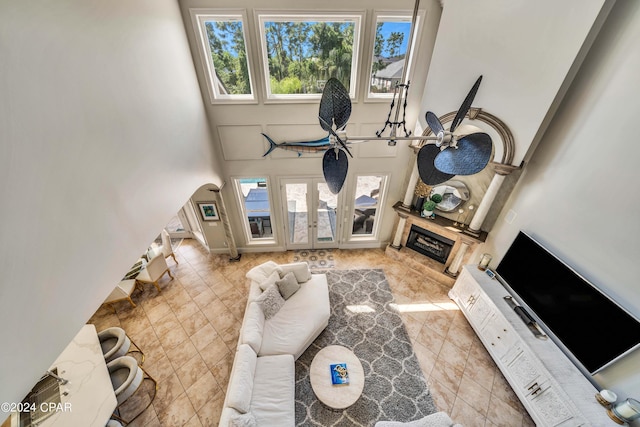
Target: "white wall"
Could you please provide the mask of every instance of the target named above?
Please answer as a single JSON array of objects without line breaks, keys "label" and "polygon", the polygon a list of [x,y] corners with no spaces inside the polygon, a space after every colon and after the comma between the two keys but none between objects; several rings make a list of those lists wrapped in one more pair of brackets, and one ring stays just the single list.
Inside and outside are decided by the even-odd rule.
[{"label": "white wall", "polygon": [[174,0],[140,0],[129,2],[64,0],[60,1],[0,2],[0,243],[0,331],[3,341],[0,350],[0,401],[19,402],[98,307],[126,271],[197,188],[205,182],[220,184],[211,150],[211,139],[178,5]]},{"label": "white wall", "polygon": [[[439,116],[457,110],[478,76],[483,75],[483,80],[473,104],[498,117],[510,128],[514,136],[516,147],[513,165],[519,165],[542,125],[577,57],[584,42],[602,10],[606,0],[537,1],[517,0],[487,0],[479,2],[460,0],[447,0],[444,6],[428,79],[423,98],[421,111],[432,111]],[[424,112],[420,116],[421,125],[426,128]]]},{"label": "white wall", "polygon": [[218,192],[210,191],[218,188],[218,186],[205,184],[194,192],[191,198],[196,214],[196,218],[199,222],[206,240],[208,248],[211,253],[228,253],[228,248],[226,238],[222,221],[203,221],[198,204],[200,202],[209,202],[216,201],[219,210],[220,204]]},{"label": "white wall", "polygon": [[[640,92],[640,51],[637,46],[640,35],[640,3],[632,0],[618,0],[568,93],[489,237],[485,250],[497,255],[492,265],[498,262],[520,229],[531,233],[551,250],[636,316],[640,318],[640,296],[638,280],[640,276],[640,250],[638,246],[640,201],[634,188],[640,178],[638,163],[640,148],[635,135],[640,106],[638,99]],[[622,397],[640,398],[640,351],[636,350],[622,361],[598,374],[595,379],[602,385],[613,389]],[[503,219],[510,209],[518,214],[513,224],[507,224]],[[624,332],[611,325],[611,339]]]}]

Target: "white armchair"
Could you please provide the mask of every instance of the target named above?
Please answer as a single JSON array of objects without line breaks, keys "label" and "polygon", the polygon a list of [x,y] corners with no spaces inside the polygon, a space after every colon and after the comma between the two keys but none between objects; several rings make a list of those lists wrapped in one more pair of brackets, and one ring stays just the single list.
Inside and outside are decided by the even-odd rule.
[{"label": "white armchair", "polygon": [[171,241],[169,234],[166,229],[163,229],[161,233],[162,245],[159,249],[163,254],[166,259],[170,256],[171,256],[176,264],[178,264],[174,253],[172,248]]},{"label": "white armchair", "polygon": [[136,307],[136,305],[131,298],[131,295],[135,289],[136,281],[133,279],[126,280],[122,280],[105,300],[104,303],[109,305],[115,313],[115,308],[113,304],[119,301],[126,300],[130,303],[132,307]]},{"label": "white armchair", "polygon": [[141,271],[136,277],[136,281],[140,283],[152,283],[160,293],[161,291],[158,281],[166,272],[172,280],[174,278],[169,269],[163,254],[159,253],[147,263],[146,268]]}]

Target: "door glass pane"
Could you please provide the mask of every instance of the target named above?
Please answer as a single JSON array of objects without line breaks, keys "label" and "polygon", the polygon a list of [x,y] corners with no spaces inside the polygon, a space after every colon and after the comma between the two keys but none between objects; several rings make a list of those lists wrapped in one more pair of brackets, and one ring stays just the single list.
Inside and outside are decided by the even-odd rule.
[{"label": "door glass pane", "polygon": [[378,201],[384,177],[380,176],[357,176],[355,196],[353,220],[352,235],[373,235],[375,228],[376,214],[378,206]]},{"label": "door glass pane", "polygon": [[317,185],[318,202],[317,209],[317,242],[334,242],[336,235],[336,223],[337,195],[330,192],[326,182],[318,182]]},{"label": "door glass pane", "polygon": [[245,211],[249,225],[250,232],[253,239],[260,238],[270,238],[273,236],[269,200],[269,195],[266,178],[253,178],[249,179],[241,179],[239,180],[242,193]]},{"label": "door glass pane", "polygon": [[309,243],[309,215],[307,203],[307,183],[287,183],[285,186],[287,205],[288,219],[288,238],[289,243]]}]

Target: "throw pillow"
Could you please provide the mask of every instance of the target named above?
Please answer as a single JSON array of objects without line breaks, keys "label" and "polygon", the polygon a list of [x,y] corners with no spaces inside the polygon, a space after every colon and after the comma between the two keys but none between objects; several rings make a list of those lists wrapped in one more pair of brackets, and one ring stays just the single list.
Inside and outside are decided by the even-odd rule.
[{"label": "throw pillow", "polygon": [[277,286],[273,284],[266,289],[255,301],[262,309],[266,320],[274,316],[281,309],[285,302],[279,291]]},{"label": "throw pillow", "polygon": [[280,293],[285,300],[289,299],[291,296],[299,290],[301,286],[298,282],[293,272],[289,272],[281,279],[275,282],[278,288]]},{"label": "throw pillow", "polygon": [[289,272],[293,272],[296,278],[299,283],[304,283],[312,278],[309,266],[306,262],[297,262],[295,263],[283,264],[279,266],[281,270],[281,277],[285,274]]},{"label": "throw pillow", "polygon": [[269,286],[274,285],[276,281],[280,279],[280,275],[278,271],[279,270],[274,270],[267,278],[259,283],[259,286],[262,291],[265,291]]},{"label": "throw pillow", "polygon": [[235,414],[231,415],[230,420],[230,427],[257,427],[257,422],[254,416],[250,412],[243,414]]},{"label": "throw pillow", "polygon": [[278,264],[272,261],[268,261],[255,267],[254,267],[246,273],[246,277],[251,280],[258,282],[261,282],[267,278],[278,266]]}]

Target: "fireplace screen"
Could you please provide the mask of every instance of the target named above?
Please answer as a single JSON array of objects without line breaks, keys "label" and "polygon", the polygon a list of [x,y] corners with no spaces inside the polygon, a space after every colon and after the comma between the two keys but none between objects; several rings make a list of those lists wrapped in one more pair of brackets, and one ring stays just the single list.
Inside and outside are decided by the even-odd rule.
[{"label": "fireplace screen", "polygon": [[412,225],[410,231],[406,244],[406,247],[410,248],[439,262],[445,263],[455,242],[451,240],[431,232],[415,225]]}]

